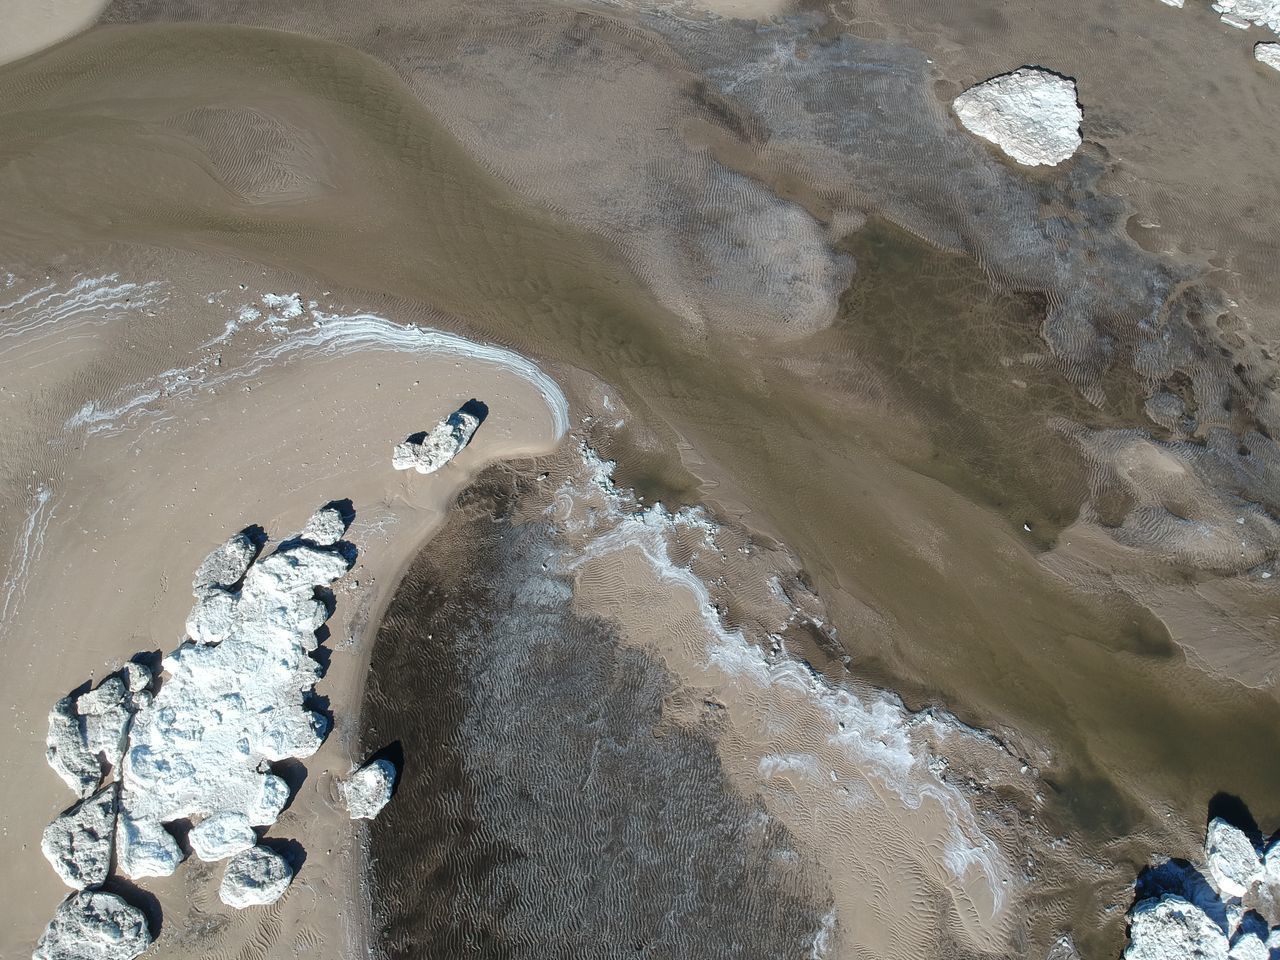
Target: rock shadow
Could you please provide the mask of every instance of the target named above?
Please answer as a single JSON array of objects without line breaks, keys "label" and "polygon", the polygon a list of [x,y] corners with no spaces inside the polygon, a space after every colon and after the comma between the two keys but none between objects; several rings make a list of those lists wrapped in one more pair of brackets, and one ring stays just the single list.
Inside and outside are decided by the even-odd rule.
[{"label": "rock shadow", "polygon": [[163,917],[158,897],[118,873],[113,872],[102,885],[100,889],[118,896],[131,906],[140,910],[145,917],[153,941],[159,939],[163,928]]}]

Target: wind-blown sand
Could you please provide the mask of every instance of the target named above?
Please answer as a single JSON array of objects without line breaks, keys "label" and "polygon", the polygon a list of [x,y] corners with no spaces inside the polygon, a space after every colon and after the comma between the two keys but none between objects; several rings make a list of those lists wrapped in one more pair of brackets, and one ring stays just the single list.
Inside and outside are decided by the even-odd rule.
[{"label": "wind-blown sand", "polygon": [[[3,636],[8,667],[0,681],[0,697],[11,709],[0,758],[0,860],[27,885],[11,894],[10,920],[0,931],[0,954],[19,957],[30,948],[65,890],[39,854],[39,831],[72,799],[44,761],[45,716],[58,696],[136,653],[172,649],[184,633],[191,572],[215,544],[250,522],[281,536],[298,528],[316,504],[350,498],[356,517],[347,537],[361,549],[357,565],[340,588],[327,646],[333,657],[318,689],[333,714],[335,729],[319,753],[305,763],[307,774],[289,809],[269,835],[298,839],[307,855],[290,896],[279,907],[236,914],[216,901],[219,870],[189,860],[171,880],[138,884],[158,897],[164,921],[159,947],[168,955],[218,956],[217,943],[268,942],[346,954],[361,931],[356,882],[361,872],[349,820],[323,787],[363,758],[351,753],[367,650],[366,635],[401,570],[440,519],[445,505],[476,471],[497,459],[535,455],[552,449],[567,427],[565,400],[554,382],[524,358],[447,334],[405,327],[372,315],[330,314],[281,319],[268,330],[235,330],[211,348],[196,349],[186,372],[150,370],[115,352],[137,386],[102,395],[80,387],[83,406],[66,422],[65,437],[48,437],[30,513],[16,529],[16,559],[9,564]],[[473,397],[482,398],[490,413],[472,442],[447,469],[427,477],[392,470],[391,447]],[[45,344],[36,323],[25,339],[13,337],[1,359],[0,375],[13,385],[35,364],[52,387],[66,366],[40,362]],[[200,321],[214,340],[219,319],[235,316],[235,306],[209,305]],[[271,316],[248,292],[238,299]],[[210,933],[225,924],[232,940]],[[64,338],[75,334],[69,321],[59,329]]]},{"label": "wind-blown sand", "polygon": [[0,15],[4,20],[4,30],[0,32],[0,64],[30,55],[90,26],[108,4],[110,0],[13,0],[0,8]]}]

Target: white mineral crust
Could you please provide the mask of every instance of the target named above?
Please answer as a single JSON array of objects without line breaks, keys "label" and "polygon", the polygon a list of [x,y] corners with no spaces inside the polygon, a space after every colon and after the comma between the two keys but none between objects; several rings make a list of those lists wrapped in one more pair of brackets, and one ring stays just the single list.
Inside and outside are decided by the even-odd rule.
[{"label": "white mineral crust", "polygon": [[1221,928],[1200,908],[1175,895],[1169,894],[1156,899],[1147,900],[1138,904],[1131,913],[1130,942],[1124,953],[1125,960],[1228,960],[1228,940]]},{"label": "white mineral crust", "polygon": [[1260,62],[1275,69],[1280,71],[1280,43],[1270,42],[1258,42],[1254,48],[1254,56]]},{"label": "white mineral crust", "polygon": [[348,778],[338,784],[339,794],[352,819],[373,819],[390,800],[397,773],[395,766],[386,759],[378,759],[358,769]]},{"label": "white mineral crust", "polygon": [[958,118],[969,131],[997,145],[1014,160],[1027,165],[1056,165],[1071,157],[1082,142],[1080,131],[1082,112],[1077,101],[1075,81],[1041,69],[1024,67],[1009,74],[998,76],[970,88],[955,99],[953,107]]},{"label": "white mineral crust", "polygon": [[392,463],[396,470],[414,469],[421,474],[430,474],[444,467],[469,443],[480,423],[479,418],[460,409],[438,423],[419,444],[406,441],[395,446],[393,450]]},{"label": "white mineral crust", "polygon": [[268,847],[254,846],[231,859],[228,863],[219,890],[219,895],[222,902],[237,909],[273,903],[281,897],[291,883],[293,872],[286,860]]},{"label": "white mineral crust", "polygon": [[223,860],[249,849],[257,843],[257,836],[246,814],[224,811],[207,818],[190,831],[188,838],[193,851],[201,860],[208,862]]},{"label": "white mineral crust", "polygon": [[[316,598],[316,588],[326,588],[349,570],[350,562],[339,548],[296,540],[285,541],[272,555],[254,561],[255,550],[247,538],[233,538],[206,559],[196,579],[196,591],[209,590],[226,606],[224,622],[200,642],[181,646],[163,661],[169,675],[152,704],[135,715],[123,764],[120,824],[117,853],[122,871],[132,876],[165,875],[176,867],[173,842],[161,824],[184,818],[210,817],[224,812],[242,814],[253,827],[273,824],[290,796],[286,783],[269,771],[269,762],[314,754],[328,732],[325,717],[304,708],[303,699],[318,679],[321,667],[309,654],[317,647],[316,631],[329,616],[325,604]],[[308,522],[312,531],[330,531],[331,519],[323,515]]]},{"label": "white mineral crust", "polygon": [[144,914],[113,894],[97,891],[84,891],[73,894],[61,903],[37,944],[32,960],[131,960],[145,951],[151,943],[151,937]]},{"label": "white mineral crust", "polygon": [[117,804],[117,785],[111,784],[93,796],[82,801],[69,811],[61,815],[46,827],[42,836],[41,849],[55,871],[67,886],[79,889],[101,885],[106,879],[110,868]]},{"label": "white mineral crust", "polygon": [[1213,818],[1208,827],[1205,846],[1206,864],[1211,882],[1224,898],[1235,898],[1243,896],[1255,883],[1262,879],[1263,866],[1251,841],[1242,831],[1220,818]]}]

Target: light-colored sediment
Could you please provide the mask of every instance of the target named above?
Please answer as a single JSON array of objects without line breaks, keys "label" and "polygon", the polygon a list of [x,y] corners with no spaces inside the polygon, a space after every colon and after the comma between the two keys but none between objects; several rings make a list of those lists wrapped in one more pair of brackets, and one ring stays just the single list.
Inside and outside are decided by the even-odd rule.
[{"label": "light-colored sediment", "polygon": [[[89,675],[101,676],[137,652],[171,650],[184,631],[191,607],[191,574],[225,533],[255,522],[271,532],[300,530],[317,503],[349,497],[356,515],[347,536],[362,552],[338,588],[326,646],[333,656],[319,688],[335,718],[334,733],[306,763],[307,778],[271,833],[298,840],[308,853],[302,871],[270,916],[281,950],[299,942],[331,952],[361,951],[360,854],[347,816],[318,785],[350,771],[368,636],[399,573],[440,519],[446,505],[477,471],[497,459],[541,454],[553,448],[568,422],[563,397],[554,381],[525,358],[423,326],[405,326],[378,315],[326,306],[296,317],[274,312],[254,293],[185,299],[183,340],[167,351],[114,353],[119,323],[102,316],[131,317],[125,298],[93,306],[85,291],[56,285],[43,294],[45,320],[2,344],[0,371],[14,397],[41,376],[64,389],[65,418],[33,447],[39,467],[31,494],[8,489],[9,503],[30,503],[31,514],[16,525],[5,572],[9,609],[0,631],[13,669],[0,678],[0,697],[10,704],[8,733],[0,749],[0,858],[25,884],[12,898],[9,922],[0,929],[0,956],[27,955],[66,889],[40,853],[40,832],[74,798],[44,760],[48,708]],[[174,876],[142,884],[159,898],[166,956],[207,956],[251,936],[262,919],[219,904],[220,866],[207,875],[188,866]],[[397,474],[386,460],[389,447],[474,396],[483,396],[490,412],[484,428],[447,470],[428,476]],[[187,939],[193,909],[228,918],[196,946]],[[61,317],[78,326],[74,352],[49,358]],[[111,359],[112,381],[77,376],[87,356]],[[236,288],[237,276],[210,277],[208,289]],[[261,310],[258,326],[239,318],[241,304]],[[120,821],[145,839],[151,821]],[[137,310],[165,309],[160,296]],[[76,296],[85,307],[60,307]],[[48,362],[32,370],[32,356]]]},{"label": "light-colored sediment", "polygon": [[31,55],[68,37],[90,26],[110,0],[20,0],[5,5],[3,11],[4,29],[0,31],[0,64]]}]

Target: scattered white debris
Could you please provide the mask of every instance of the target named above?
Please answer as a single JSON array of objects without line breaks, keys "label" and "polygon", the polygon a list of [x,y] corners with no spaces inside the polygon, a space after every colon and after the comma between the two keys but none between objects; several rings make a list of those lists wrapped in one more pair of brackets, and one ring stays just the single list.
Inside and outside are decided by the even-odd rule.
[{"label": "scattered white debris", "polygon": [[123,669],[109,676],[96,688],[76,698],[66,697],[59,700],[49,715],[46,756],[48,763],[81,798],[87,798],[99,788],[106,767],[115,768],[119,765],[131,719],[134,712],[151,702],[146,689],[151,680],[150,671],[138,664],[130,663]]},{"label": "scattered white debris", "polygon": [[1245,30],[1251,25],[1267,28],[1280,35],[1280,0],[1218,0],[1212,4],[1212,9],[1219,13],[1222,22]]},{"label": "scattered white debris", "polygon": [[391,797],[397,774],[395,766],[388,760],[378,759],[358,769],[347,779],[338,783],[339,794],[352,819],[374,819]]},{"label": "scattered white debris", "polygon": [[298,292],[290,294],[262,294],[261,301],[266,307],[285,319],[295,319],[301,316],[303,312],[302,302]]},{"label": "scattered white debris", "polygon": [[459,409],[437,424],[420,443],[406,441],[393,447],[392,466],[397,470],[414,469],[421,474],[430,474],[447,465],[470,441],[480,423],[480,419],[464,409]]},{"label": "scattered white debris", "polygon": [[42,835],[41,849],[55,871],[67,886],[79,889],[101,885],[109,875],[117,806],[117,785],[110,784],[93,796],[82,801],[48,825]]},{"label": "scattered white debris", "polygon": [[1075,81],[1040,68],[1024,67],[1011,73],[995,77],[969,89],[955,99],[953,107],[958,118],[969,131],[997,145],[1014,160],[1027,165],[1056,165],[1071,157],[1082,142],[1080,131],[1082,112],[1077,100]]},{"label": "scattered white debris", "polygon": [[[273,824],[290,796],[286,783],[267,769],[271,762],[314,754],[329,731],[327,718],[304,707],[303,699],[320,675],[320,665],[309,655],[317,646],[316,632],[330,613],[315,593],[348,572],[351,561],[339,546],[292,538],[264,559],[253,559],[250,541],[235,537],[209,555],[196,578],[197,609],[191,614],[202,642],[182,645],[163,661],[169,676],[152,703],[134,718],[123,766],[118,854],[121,869],[132,876],[171,872],[178,865],[162,824],[188,817],[209,817],[226,812],[242,814],[253,827]],[[309,521],[308,528],[325,539],[333,532],[332,516],[323,511]],[[216,603],[217,619],[207,615]],[[231,587],[244,573],[240,588]]]},{"label": "scattered white debris", "polygon": [[283,895],[292,881],[293,871],[285,859],[273,850],[262,846],[255,846],[235,856],[228,864],[219,889],[219,895],[222,902],[237,909],[273,903]]},{"label": "scattered white debris", "polygon": [[1263,866],[1253,844],[1243,832],[1221,818],[1215,818],[1209,823],[1206,839],[1206,863],[1210,879],[1217,890],[1224,898],[1240,898],[1256,883],[1262,879]]},{"label": "scattered white debris", "polygon": [[224,811],[207,818],[193,828],[187,836],[194,853],[203,861],[210,862],[226,859],[251,848],[257,843],[257,836],[247,816],[238,812]]},{"label": "scattered white debris", "polygon": [[145,951],[151,943],[151,936],[144,914],[114,894],[97,891],[84,891],[73,894],[61,903],[37,944],[32,960],[131,960]]},{"label": "scattered white debris", "polygon": [[1280,71],[1280,43],[1272,42],[1258,42],[1254,48],[1254,56],[1260,62],[1275,69]]},{"label": "scattered white debris", "polygon": [[1222,930],[1203,910],[1179,896],[1169,894],[1158,899],[1142,901],[1131,913],[1130,942],[1124,953],[1125,960],[1228,960],[1228,940]]}]

